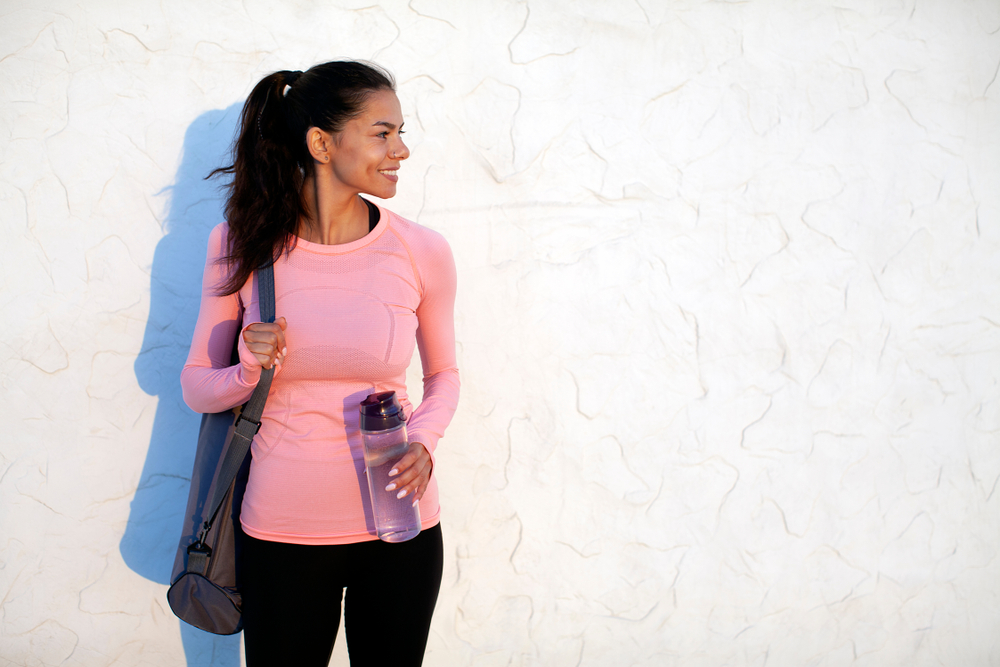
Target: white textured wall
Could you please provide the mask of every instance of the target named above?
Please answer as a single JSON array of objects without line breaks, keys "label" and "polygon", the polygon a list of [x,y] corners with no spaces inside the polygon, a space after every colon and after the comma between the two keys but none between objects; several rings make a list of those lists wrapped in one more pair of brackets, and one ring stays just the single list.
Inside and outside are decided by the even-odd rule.
[{"label": "white textured wall", "polygon": [[240,103],[262,74],[344,56],[375,59],[396,73],[413,155],[404,166],[394,210],[446,234],[457,257],[460,285],[457,320],[463,401],[439,453],[447,563],[426,664],[443,666],[1000,665],[1000,350],[1000,4],[995,0],[522,1],[418,0],[310,2],[60,2],[0,2],[0,653],[2,665],[239,665],[239,643],[181,628],[164,599],[199,422],[181,401],[177,377],[193,327],[207,233],[220,219],[218,194],[201,176],[222,162]]}]

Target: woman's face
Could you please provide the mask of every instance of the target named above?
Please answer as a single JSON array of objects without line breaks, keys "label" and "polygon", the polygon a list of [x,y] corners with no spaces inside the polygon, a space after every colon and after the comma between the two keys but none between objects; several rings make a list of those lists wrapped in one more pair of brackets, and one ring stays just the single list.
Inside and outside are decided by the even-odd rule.
[{"label": "woman's face", "polygon": [[343,185],[356,192],[369,194],[383,199],[392,198],[396,194],[397,170],[401,161],[409,156],[409,151],[401,138],[403,122],[399,100],[394,92],[389,90],[381,90],[371,94],[364,109],[360,115],[349,121],[341,132],[333,136],[333,145],[331,165],[334,178]]}]

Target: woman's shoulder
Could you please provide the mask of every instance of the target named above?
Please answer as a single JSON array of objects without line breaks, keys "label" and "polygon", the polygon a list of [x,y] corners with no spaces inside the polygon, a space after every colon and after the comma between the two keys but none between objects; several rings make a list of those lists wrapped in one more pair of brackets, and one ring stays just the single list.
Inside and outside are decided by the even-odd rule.
[{"label": "woman's shoulder", "polygon": [[222,256],[228,244],[228,236],[229,232],[228,223],[224,221],[214,226],[210,233],[208,240],[208,256],[217,258]]},{"label": "woman's shoulder", "polygon": [[399,237],[407,248],[421,283],[430,276],[434,276],[433,284],[454,285],[456,279],[455,261],[449,244],[444,235],[438,231],[409,220],[387,211],[390,217],[389,226]]},{"label": "woman's shoulder", "polygon": [[438,231],[405,218],[387,209],[382,209],[389,217],[389,227],[395,231],[409,246],[415,250],[429,252],[435,255],[445,252],[450,255],[450,247],[444,235]]},{"label": "woman's shoulder", "polygon": [[222,221],[213,227],[210,233],[210,242],[214,241],[218,242],[224,241],[228,238],[229,230],[228,221]]}]

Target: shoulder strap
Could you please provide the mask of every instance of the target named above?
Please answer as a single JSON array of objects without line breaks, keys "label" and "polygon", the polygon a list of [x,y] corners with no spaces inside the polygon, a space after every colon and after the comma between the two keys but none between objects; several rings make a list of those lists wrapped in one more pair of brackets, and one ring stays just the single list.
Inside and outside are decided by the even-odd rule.
[{"label": "shoulder strap", "polygon": [[[202,543],[215,520],[216,515],[249,451],[250,443],[260,427],[260,419],[266,402],[274,371],[273,365],[271,369],[262,369],[259,380],[249,400],[244,404],[240,413],[236,420],[234,432],[228,444],[224,460],[215,482],[214,493],[209,507],[211,511],[205,514],[210,518],[204,524],[198,543]],[[261,320],[271,324],[275,318],[275,295],[273,265],[255,271]]]}]

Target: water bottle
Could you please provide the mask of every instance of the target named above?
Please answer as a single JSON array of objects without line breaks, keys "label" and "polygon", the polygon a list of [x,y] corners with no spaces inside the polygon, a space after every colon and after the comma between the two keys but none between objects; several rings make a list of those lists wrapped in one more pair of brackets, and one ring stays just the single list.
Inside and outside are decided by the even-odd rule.
[{"label": "water bottle", "polygon": [[416,536],[421,530],[419,507],[414,505],[413,493],[397,499],[398,489],[386,491],[386,486],[395,480],[388,474],[408,450],[405,422],[406,417],[394,391],[370,394],[360,405],[360,426],[363,440],[366,472],[372,503],[375,525],[379,539],[388,542],[403,542]]}]

